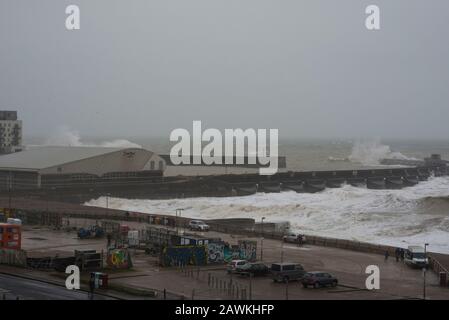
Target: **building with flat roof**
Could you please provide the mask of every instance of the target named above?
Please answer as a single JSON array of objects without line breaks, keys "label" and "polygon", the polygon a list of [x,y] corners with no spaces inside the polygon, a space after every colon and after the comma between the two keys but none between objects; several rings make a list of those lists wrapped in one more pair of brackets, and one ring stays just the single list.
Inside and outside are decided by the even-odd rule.
[{"label": "building with flat roof", "polygon": [[135,179],[158,176],[162,176],[165,166],[165,161],[155,153],[144,149],[134,148],[74,147],[32,147],[27,150],[0,156],[0,189],[26,189],[31,188],[71,186],[83,183],[87,184],[96,181],[111,181]]},{"label": "building with flat roof", "polygon": [[6,154],[16,152],[22,150],[22,121],[18,119],[17,115],[17,111],[0,111],[0,154]]}]

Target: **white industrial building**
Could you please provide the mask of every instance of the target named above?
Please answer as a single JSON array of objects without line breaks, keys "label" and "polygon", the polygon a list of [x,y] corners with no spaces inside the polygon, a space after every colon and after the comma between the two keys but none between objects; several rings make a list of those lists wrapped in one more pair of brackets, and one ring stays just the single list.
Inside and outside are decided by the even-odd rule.
[{"label": "white industrial building", "polygon": [[148,150],[136,148],[114,148],[92,147],[33,147],[24,151],[0,156],[0,184],[5,188],[16,188],[36,187],[56,185],[70,185],[76,183],[93,181],[98,179],[107,180],[143,179],[149,177],[162,176],[166,166],[164,160],[156,154]]}]

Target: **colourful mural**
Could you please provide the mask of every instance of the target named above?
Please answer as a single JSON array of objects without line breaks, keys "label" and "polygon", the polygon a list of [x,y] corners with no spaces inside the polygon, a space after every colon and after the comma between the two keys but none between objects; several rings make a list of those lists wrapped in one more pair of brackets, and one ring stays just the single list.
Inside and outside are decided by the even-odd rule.
[{"label": "colourful mural", "polygon": [[225,246],[224,249],[224,261],[226,262],[230,262],[231,260],[235,260],[240,259],[240,250],[238,245],[234,245],[232,246]]},{"label": "colourful mural", "polygon": [[223,263],[225,259],[224,258],[224,250],[225,246],[224,243],[214,242],[207,244],[208,262],[209,263]]},{"label": "colourful mural", "polygon": [[191,265],[206,265],[208,260],[207,252],[205,246],[174,246],[172,247],[165,247],[162,252],[160,261],[163,266],[168,266]]},{"label": "colourful mural", "polygon": [[238,244],[239,248],[239,253],[240,259],[243,259],[249,261],[256,261],[257,257],[257,243],[256,241],[244,240],[239,240]]},{"label": "colourful mural", "polygon": [[127,269],[132,267],[132,263],[130,255],[127,249],[123,248],[119,249],[111,249],[108,251],[107,258],[107,265],[112,268],[119,269]]}]

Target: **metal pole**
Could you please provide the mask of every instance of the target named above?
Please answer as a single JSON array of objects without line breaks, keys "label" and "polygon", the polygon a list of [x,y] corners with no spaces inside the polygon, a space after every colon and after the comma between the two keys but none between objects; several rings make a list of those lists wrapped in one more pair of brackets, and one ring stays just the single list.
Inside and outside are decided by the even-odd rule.
[{"label": "metal pole", "polygon": [[[423,269],[423,298],[425,301],[426,297],[426,275],[427,263],[426,265]],[[430,244],[426,243],[425,242],[424,249],[424,256],[426,262],[427,260],[427,246]]]},{"label": "metal pole", "polygon": [[284,253],[284,242],[282,239],[281,246],[281,263],[283,263]]},{"label": "metal pole", "polygon": [[250,278],[249,287],[249,300],[252,300],[252,280],[253,276],[251,272],[250,274]]},{"label": "metal pole", "polygon": [[264,230],[263,225],[265,217],[262,217],[261,220],[261,231],[262,235],[261,242],[261,261],[263,261],[263,246],[264,234]]}]

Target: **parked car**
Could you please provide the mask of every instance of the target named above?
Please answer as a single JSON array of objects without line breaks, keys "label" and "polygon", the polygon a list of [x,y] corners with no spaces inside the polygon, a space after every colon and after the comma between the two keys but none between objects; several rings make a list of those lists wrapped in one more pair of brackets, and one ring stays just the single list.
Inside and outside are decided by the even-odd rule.
[{"label": "parked car", "polygon": [[207,231],[210,229],[209,225],[208,225],[202,221],[198,220],[191,220],[189,223],[189,228],[190,230],[201,231]]},{"label": "parked car", "polygon": [[271,266],[271,271],[272,277],[275,282],[285,282],[301,280],[306,273],[302,265],[295,263],[291,263],[285,262],[287,263],[273,263]]},{"label": "parked car", "polygon": [[265,264],[261,263],[247,263],[245,264],[237,267],[235,271],[236,275],[237,274],[249,276],[264,276],[270,274],[270,269]]},{"label": "parked car", "polygon": [[324,272],[307,272],[304,276],[302,280],[302,284],[306,289],[308,286],[312,286],[315,288],[323,287],[326,286],[330,286],[335,287],[338,283],[338,279],[331,275],[331,274]]},{"label": "parked car", "polygon": [[232,260],[227,266],[227,272],[230,273],[234,273],[238,267],[242,266],[248,263],[246,260]]},{"label": "parked car", "polygon": [[286,242],[291,243],[295,243],[302,244],[306,242],[306,238],[304,235],[296,233],[292,233],[292,232],[283,236],[283,241]]},{"label": "parked car", "polygon": [[404,255],[404,263],[414,268],[422,268],[427,267],[428,263],[428,259],[424,248],[420,246],[409,246]]}]

